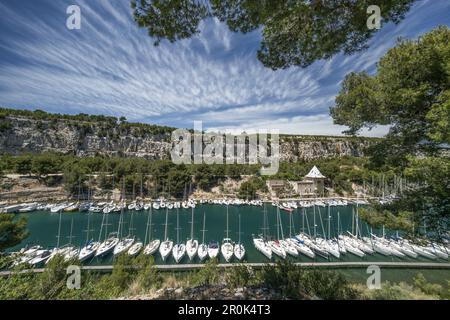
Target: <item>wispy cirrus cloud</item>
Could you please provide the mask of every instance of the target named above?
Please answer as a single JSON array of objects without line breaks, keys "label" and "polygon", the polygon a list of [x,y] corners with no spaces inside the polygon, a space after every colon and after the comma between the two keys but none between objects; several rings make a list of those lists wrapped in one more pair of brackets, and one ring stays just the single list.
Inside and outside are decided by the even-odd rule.
[{"label": "wispy cirrus cloud", "polygon": [[[128,1],[52,1],[48,0],[0,2],[0,9],[3,14],[0,24],[0,104],[12,107],[40,108],[52,112],[76,113],[80,112],[124,116],[131,120],[165,124],[182,127],[191,127],[194,120],[203,120],[206,128],[277,128],[286,133],[319,134],[339,134],[343,128],[333,125],[327,111],[333,103],[341,82],[347,72],[366,70],[373,73],[377,60],[394,44],[398,36],[415,37],[436,25],[445,23],[445,9],[450,9],[446,1],[423,1],[418,3],[399,26],[387,26],[372,39],[370,50],[351,56],[338,55],[327,61],[320,61],[305,69],[296,68],[274,71],[264,68],[256,58],[260,37],[258,31],[245,35],[231,33],[224,24],[212,19],[202,23],[201,32],[198,36],[171,44],[164,41],[156,48],[144,29],[138,29],[133,21]],[[71,31],[65,28],[66,9],[71,3],[81,6],[82,29]],[[386,130],[377,130],[370,135],[381,135]],[[433,15],[433,22],[420,20]]]}]

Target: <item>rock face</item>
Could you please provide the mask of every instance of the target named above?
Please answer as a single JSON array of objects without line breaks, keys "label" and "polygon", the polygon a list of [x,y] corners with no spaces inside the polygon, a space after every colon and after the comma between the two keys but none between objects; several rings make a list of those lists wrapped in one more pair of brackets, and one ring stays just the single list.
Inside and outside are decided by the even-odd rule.
[{"label": "rock face", "polygon": [[[63,119],[59,120],[40,120],[12,117],[0,118],[0,153],[7,153],[15,155],[26,153],[37,153],[45,151],[51,151],[74,154],[80,156],[86,156],[100,154],[104,155],[130,157],[140,157],[148,159],[170,159],[170,133],[153,133],[143,130],[138,126],[125,127],[106,125],[102,123],[95,124]],[[280,156],[282,161],[295,162],[301,160],[347,156],[363,156],[365,148],[373,143],[372,139],[362,138],[289,136],[281,136],[280,141]]]},{"label": "rock face", "polygon": [[280,157],[282,161],[292,162],[296,162],[300,160],[311,160],[321,158],[327,158],[347,156],[353,156],[357,157],[364,156],[364,150],[373,143],[374,140],[365,138],[328,137],[310,137],[306,138],[302,137],[295,139],[295,137],[288,137],[290,138],[281,139],[280,146]]},{"label": "rock face", "polygon": [[139,133],[139,128],[131,128],[127,130],[111,127],[106,128],[101,124],[95,125],[64,120],[58,121],[39,121],[32,119],[8,117],[4,119],[0,119],[0,123],[8,123],[8,129],[0,131],[0,151],[16,155],[27,152],[36,153],[46,151],[51,151],[74,154],[80,156],[86,156],[98,154],[131,157],[143,157],[149,159],[168,159],[170,148],[169,136],[165,134],[157,134]]}]

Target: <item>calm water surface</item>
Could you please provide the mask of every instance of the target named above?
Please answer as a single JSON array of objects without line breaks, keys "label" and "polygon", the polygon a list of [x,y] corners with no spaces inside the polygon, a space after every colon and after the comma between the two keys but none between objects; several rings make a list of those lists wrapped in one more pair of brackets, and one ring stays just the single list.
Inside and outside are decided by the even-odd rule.
[{"label": "calm water surface", "polygon": [[[241,241],[246,249],[245,261],[250,262],[265,262],[269,261],[253,247],[252,236],[262,233],[263,207],[247,206],[229,206],[229,236],[237,243],[239,235],[238,228],[239,214],[241,218]],[[75,212],[71,213],[62,213],[61,223],[60,246],[70,242],[74,245],[81,246],[86,242],[88,216],[90,216],[90,239],[98,240],[103,217],[101,213]],[[46,248],[56,247],[59,221],[59,214],[47,212],[34,212],[20,215],[27,217],[30,236],[19,245],[11,250],[17,250],[26,245],[39,244]],[[194,237],[202,241],[203,213],[206,217],[205,243],[215,240],[220,242],[225,237],[226,221],[226,206],[204,204],[197,206],[194,210]],[[338,211],[340,219],[340,230],[352,230],[352,218],[355,207],[350,205],[345,207],[331,207],[328,215],[328,208],[320,207],[315,208],[316,233],[321,234],[330,232],[331,236],[336,236],[338,231]],[[284,211],[280,212],[282,229],[285,237],[303,230],[314,235],[314,208],[300,209],[293,211],[293,223],[290,228],[289,218],[290,214]],[[144,241],[148,217],[148,211],[124,211],[123,237],[131,233],[140,241]],[[367,256],[362,259],[347,253],[339,259],[332,258],[328,261],[431,261],[424,258],[413,259],[389,257],[376,254],[372,256]],[[191,209],[179,209],[179,241],[185,241],[190,237],[191,223]],[[153,210],[152,223],[153,238],[164,239],[164,234],[166,210]],[[270,205],[266,205],[269,227],[268,234],[277,237],[276,216],[276,208]],[[168,237],[176,242],[177,238],[176,226],[177,210],[173,209],[168,212]],[[107,226],[107,232],[113,232],[118,230],[120,213],[112,213],[108,215],[108,225],[104,227],[100,241],[104,239],[105,230]],[[95,258],[86,264],[96,265],[111,264],[112,255],[99,259]],[[318,257],[311,259],[301,255],[297,258],[288,257],[294,261],[302,262],[323,261],[328,260]],[[156,264],[166,263],[171,264],[175,263],[172,256],[164,263],[157,252],[156,257]],[[360,232],[366,235],[370,232],[369,228],[364,222],[360,222]],[[186,256],[180,263],[188,263],[190,259]],[[133,218],[133,228],[129,231],[131,218]],[[381,230],[373,230],[374,233],[381,234]],[[70,234],[73,221],[72,240]],[[387,229],[386,234],[394,234]],[[328,220],[331,224],[328,230]],[[199,263],[196,259],[192,263]]]}]

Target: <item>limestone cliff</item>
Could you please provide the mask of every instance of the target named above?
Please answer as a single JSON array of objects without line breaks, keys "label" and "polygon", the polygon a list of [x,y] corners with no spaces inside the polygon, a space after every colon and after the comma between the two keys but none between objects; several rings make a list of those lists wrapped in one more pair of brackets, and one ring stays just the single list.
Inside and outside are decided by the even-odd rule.
[{"label": "limestone cliff", "polygon": [[[0,118],[0,152],[16,155],[24,153],[36,153],[44,151],[51,151],[75,154],[79,156],[86,156],[98,154],[107,155],[114,155],[126,157],[142,157],[148,159],[169,159],[170,143],[170,132],[165,128],[159,132],[154,125],[150,131],[145,125],[132,124],[122,125],[117,123],[105,122],[87,122],[63,119],[44,120],[22,117],[5,116]],[[365,148],[372,143],[373,139],[361,138],[331,137],[319,136],[281,136],[280,141],[280,152],[281,160],[292,162],[304,160],[345,156],[363,156]]]}]

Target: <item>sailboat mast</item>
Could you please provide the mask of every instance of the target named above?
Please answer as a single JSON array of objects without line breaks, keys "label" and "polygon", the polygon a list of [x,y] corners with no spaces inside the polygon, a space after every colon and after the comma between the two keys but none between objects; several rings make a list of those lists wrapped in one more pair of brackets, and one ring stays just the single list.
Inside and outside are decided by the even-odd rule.
[{"label": "sailboat mast", "polygon": [[238,240],[238,244],[242,243],[241,242],[241,216],[239,213],[239,231]]},{"label": "sailboat mast", "polygon": [[177,208],[177,244],[179,244],[179,213]]},{"label": "sailboat mast", "polygon": [[337,214],[338,218],[338,237],[340,234],[340,213],[338,210]]},{"label": "sailboat mast", "polygon": [[302,213],[302,232],[305,233],[305,208],[303,208]]},{"label": "sailboat mast", "polygon": [[279,218],[280,218],[279,212],[279,208],[277,208],[277,226],[276,224],[277,228],[277,240],[281,239],[280,238],[279,230],[280,224]]},{"label": "sailboat mast", "polygon": [[355,216],[356,222],[356,236],[358,239],[359,229],[359,223],[358,208],[358,204],[357,202],[356,213],[356,218]]},{"label": "sailboat mast", "polygon": [[108,234],[107,230],[108,232],[108,215],[106,215],[105,228],[105,241],[107,238]]},{"label": "sailboat mast", "polygon": [[167,232],[168,216],[168,210],[166,207],[166,211],[165,226],[165,232],[164,237],[165,241],[169,240],[167,238]]},{"label": "sailboat mast", "polygon": [[61,217],[62,219],[61,214],[62,214],[60,210],[59,217],[59,224],[58,228],[57,243],[57,247],[58,249],[60,244],[60,240],[61,224]]},{"label": "sailboat mast", "polygon": [[289,237],[292,238],[292,214],[290,214],[289,217]]},{"label": "sailboat mast", "polygon": [[89,240],[90,226],[90,215],[88,214],[87,226],[86,233],[86,242],[87,244]]},{"label": "sailboat mast", "polygon": [[71,244],[72,240],[73,225],[73,217],[71,221],[71,226],[69,240],[69,244]]},{"label": "sailboat mast", "polygon": [[330,233],[331,219],[330,210],[330,206],[328,203],[328,239],[332,238],[331,237]]},{"label": "sailboat mast", "polygon": [[315,204],[314,206],[313,215],[314,231],[314,238],[316,238],[316,233],[317,235],[316,228],[316,219]]},{"label": "sailboat mast", "polygon": [[105,212],[102,217],[101,227],[100,230],[99,234],[99,238],[98,242],[102,241],[101,240],[101,237],[103,229],[105,216]]},{"label": "sailboat mast", "polygon": [[191,223],[191,240],[193,240],[194,226],[194,209],[192,206]]},{"label": "sailboat mast", "polygon": [[226,237],[228,240],[229,236],[229,229],[228,231],[229,223],[228,207],[228,204],[226,207]]},{"label": "sailboat mast", "polygon": [[205,211],[204,213],[203,219],[203,223],[202,238],[202,243],[206,242],[205,241]]},{"label": "sailboat mast", "polygon": [[151,216],[151,207],[150,207],[147,220],[146,229],[144,240],[144,245],[148,244],[147,243],[149,228]]}]

